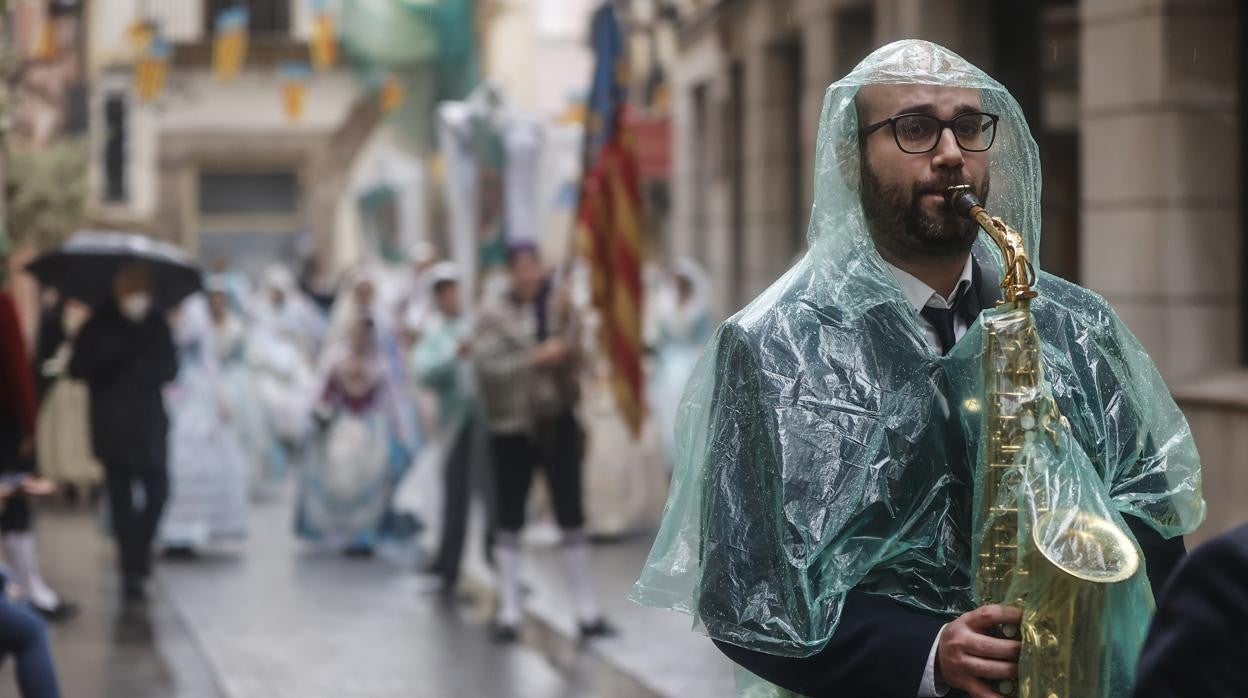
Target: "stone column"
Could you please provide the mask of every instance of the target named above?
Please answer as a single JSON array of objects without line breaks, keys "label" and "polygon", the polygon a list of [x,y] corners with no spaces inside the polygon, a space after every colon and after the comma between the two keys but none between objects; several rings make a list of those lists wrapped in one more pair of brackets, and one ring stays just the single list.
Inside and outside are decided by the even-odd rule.
[{"label": "stone column", "polygon": [[991,7],[990,0],[876,0],[877,19],[876,36],[878,45],[904,38],[921,38],[940,44],[958,53],[971,62],[991,72],[991,37],[988,31]]},{"label": "stone column", "polygon": [[813,202],[814,160],[824,97],[827,87],[841,77],[838,73],[834,8],[825,0],[799,4],[799,16],[802,28],[802,44],[804,69],[801,106],[801,118],[802,130],[800,151],[802,160],[799,182],[803,192],[804,209],[808,215]]},{"label": "stone column", "polygon": [[1234,0],[1189,1],[1085,0],[1080,7],[1082,24],[1080,85],[1082,194],[1081,277],[1086,285],[1105,296],[1145,346],[1171,385],[1239,364],[1241,255],[1242,233],[1238,218],[1238,138],[1236,96],[1236,29]]},{"label": "stone column", "polygon": [[[727,59],[722,54],[715,34],[707,33],[685,48],[673,72],[673,184],[672,238],[667,242],[664,258],[670,261],[680,257],[689,257],[704,265],[713,285],[718,313],[725,315],[737,309],[726,291],[732,288],[730,250],[724,189],[729,165],[721,151],[725,137],[722,125],[729,84]],[[705,94],[705,119],[699,123],[694,93],[700,90]],[[703,144],[704,152],[698,153],[698,142]],[[704,243],[698,243],[697,238],[703,235]],[[706,207],[701,211],[694,210],[699,206]]]},{"label": "stone column", "polygon": [[766,45],[750,45],[743,62],[744,114],[743,130],[744,228],[744,259],[740,266],[744,275],[743,292],[744,298],[752,298],[774,278],[771,257],[776,246],[772,227],[768,191],[771,180],[775,175],[775,164],[769,161],[768,146],[769,113],[766,92],[767,70]]}]

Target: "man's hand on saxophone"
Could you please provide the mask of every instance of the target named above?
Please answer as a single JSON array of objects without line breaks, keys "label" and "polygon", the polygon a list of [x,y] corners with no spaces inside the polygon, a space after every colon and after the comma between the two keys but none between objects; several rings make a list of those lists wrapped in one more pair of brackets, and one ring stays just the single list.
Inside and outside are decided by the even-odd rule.
[{"label": "man's hand on saxophone", "polygon": [[990,686],[990,680],[1017,679],[1021,643],[1016,640],[1000,639],[988,633],[1002,625],[1018,626],[1022,621],[1021,609],[999,605],[985,605],[965,614],[943,627],[938,641],[936,668],[937,682],[966,691],[973,698],[990,698],[1000,695]]}]

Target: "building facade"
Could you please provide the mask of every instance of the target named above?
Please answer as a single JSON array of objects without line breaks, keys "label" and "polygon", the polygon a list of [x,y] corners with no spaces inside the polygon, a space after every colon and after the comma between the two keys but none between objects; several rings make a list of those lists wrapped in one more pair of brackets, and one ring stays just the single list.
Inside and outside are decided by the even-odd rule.
[{"label": "building facade", "polygon": [[[247,0],[250,17],[246,60],[234,79],[220,82],[211,72],[216,12],[230,4],[214,0],[97,0],[86,5],[87,67],[91,86],[88,111],[91,127],[91,207],[97,216],[136,222],[181,245],[210,265],[219,259],[253,272],[269,261],[293,262],[298,254],[313,253],[330,264],[351,253],[352,242],[339,233],[339,209],[349,205],[351,162],[381,121],[375,97],[343,66],[311,76],[302,116],[293,122],[284,111],[282,64],[289,61],[308,61],[313,19],[309,3],[296,0]],[[144,103],[137,96],[135,70],[137,55],[130,29],[139,21],[150,23],[173,48],[164,88],[154,100]]]},{"label": "building facade", "polygon": [[668,254],[692,256],[707,265],[715,284],[720,314],[729,315],[777,278],[805,249],[818,118],[825,89],[872,50],[900,37],[925,38],[949,47],[1001,80],[1019,100],[1040,148],[1044,169],[1042,266],[1104,295],[1148,350],[1190,418],[1205,465],[1210,518],[1198,537],[1214,534],[1248,518],[1248,467],[1236,457],[1248,443],[1248,373],[1245,369],[1245,170],[1245,7],[1233,0],[1080,0],[1010,3],[979,0],[686,0],[669,4],[679,12],[677,56],[671,68],[674,109],[673,233],[663,242]]}]

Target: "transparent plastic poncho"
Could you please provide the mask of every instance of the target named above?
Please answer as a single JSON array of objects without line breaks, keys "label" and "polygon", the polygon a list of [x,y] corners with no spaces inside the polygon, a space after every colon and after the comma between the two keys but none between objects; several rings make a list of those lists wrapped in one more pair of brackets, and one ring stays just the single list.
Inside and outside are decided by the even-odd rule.
[{"label": "transparent plastic poncho", "polygon": [[[915,313],[870,240],[859,195],[859,143],[855,95],[865,85],[892,83],[945,85],[979,90],[984,110],[1001,116],[989,162],[992,187],[985,206],[1023,234],[1032,260],[1039,260],[1041,175],[1038,152],[1018,104],[999,83],[945,48],[910,39],[877,50],[826,92],[819,129],[808,253],[766,291],[719,327],[686,388],[677,423],[679,456],[660,533],[631,597],[641,604],[689,613],[700,633],[753,650],[801,658],[818,652],[834,634],[849,589],[884,596],[922,612],[951,619],[978,606],[972,582],[974,472],[981,456],[984,322],[999,311],[986,310],[946,357],[929,347]],[[1062,497],[1078,499],[1122,525],[1121,513],[1137,517],[1167,538],[1188,533],[1204,519],[1198,456],[1189,427],[1144,349],[1102,297],[1040,271],[1031,310],[1041,342],[1045,392],[1066,418],[1044,442],[1022,455],[1065,479]],[[1152,609],[1147,580],[1140,573],[1106,611],[1121,621],[1124,662],[1131,663]],[[1001,257],[982,232],[973,252],[983,267],[1001,272]]]}]

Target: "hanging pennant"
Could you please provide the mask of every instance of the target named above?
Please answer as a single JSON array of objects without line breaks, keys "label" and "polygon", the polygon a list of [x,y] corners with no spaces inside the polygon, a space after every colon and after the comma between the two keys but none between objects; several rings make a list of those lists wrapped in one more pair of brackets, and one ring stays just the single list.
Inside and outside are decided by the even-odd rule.
[{"label": "hanging pennant", "polygon": [[327,8],[324,0],[311,0],[311,7],[313,14],[313,23],[310,50],[313,66],[318,70],[327,70],[332,68],[336,65],[338,58],[338,46],[334,18]]},{"label": "hanging pennant", "polygon": [[169,61],[172,53],[171,45],[157,37],[153,37],[150,42],[146,53],[137,60],[135,69],[136,91],[140,102],[149,103],[156,99],[163,92],[167,78]]},{"label": "hanging pennant", "polygon": [[216,32],[214,41],[213,62],[213,74],[219,82],[227,82],[233,79],[241,69],[246,57],[248,34],[248,11],[246,7],[231,7],[221,11],[215,21]]},{"label": "hanging pennant", "polygon": [[127,38],[136,56],[141,57],[147,54],[155,37],[155,25],[152,21],[143,19],[138,19],[131,24],[126,32]]},{"label": "hanging pennant", "polygon": [[58,51],[55,23],[46,7],[39,17],[39,25],[32,50],[32,58],[37,61],[47,61],[55,58]]},{"label": "hanging pennant", "polygon": [[309,81],[311,71],[307,63],[299,62],[284,62],[280,69],[282,84],[282,98],[283,108],[289,122],[294,123],[298,122],[301,118],[305,108]]},{"label": "hanging pennant", "polygon": [[386,77],[381,86],[379,92],[379,103],[383,114],[389,115],[398,110],[403,104],[405,100],[405,91],[401,82],[396,76],[391,75]]}]

